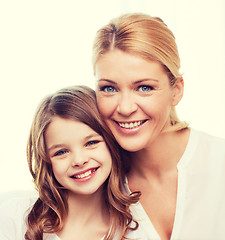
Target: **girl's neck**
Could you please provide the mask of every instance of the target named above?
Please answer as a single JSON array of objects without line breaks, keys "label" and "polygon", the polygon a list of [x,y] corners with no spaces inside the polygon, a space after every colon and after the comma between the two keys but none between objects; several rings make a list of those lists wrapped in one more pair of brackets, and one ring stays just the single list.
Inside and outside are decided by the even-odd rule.
[{"label": "girl's neck", "polygon": [[180,131],[174,132],[169,132],[161,134],[157,139],[146,148],[134,153],[130,153],[130,157],[132,162],[131,166],[131,170],[128,176],[136,175],[140,175],[145,178],[154,176],[155,177],[159,177],[164,175],[170,171],[175,169],[186,148],[188,142],[190,131],[189,129],[185,129]]},{"label": "girl's neck", "polygon": [[65,240],[69,239],[73,239],[73,236],[76,236],[76,239],[100,239],[108,232],[110,224],[110,219],[108,211],[103,196],[103,191],[99,189],[96,193],[89,195],[78,195],[71,193],[68,194],[68,214],[64,220],[63,229],[59,232],[57,234],[61,239]]},{"label": "girl's neck", "polygon": [[107,219],[107,210],[103,195],[103,191],[99,189],[96,193],[89,195],[77,195],[72,193],[68,195],[68,217],[70,218],[74,218],[74,220],[78,219],[79,222],[83,221],[84,222],[89,222],[92,218],[96,219],[97,216],[105,218],[106,217]]}]

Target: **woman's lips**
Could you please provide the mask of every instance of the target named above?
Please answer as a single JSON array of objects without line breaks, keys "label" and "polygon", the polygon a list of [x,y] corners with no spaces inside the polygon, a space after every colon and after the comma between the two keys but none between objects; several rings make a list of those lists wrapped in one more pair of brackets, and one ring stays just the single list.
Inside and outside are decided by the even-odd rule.
[{"label": "woman's lips", "polygon": [[116,130],[124,135],[135,135],[140,131],[142,127],[148,120],[149,119],[144,119],[146,120],[129,121],[125,122],[126,121],[117,121],[113,120],[114,124],[115,122],[114,126],[118,129]]},{"label": "woman's lips", "polygon": [[124,122],[114,121],[122,128],[129,129],[133,129],[138,127],[142,125],[143,123],[147,121],[148,120],[140,120],[138,121]]}]

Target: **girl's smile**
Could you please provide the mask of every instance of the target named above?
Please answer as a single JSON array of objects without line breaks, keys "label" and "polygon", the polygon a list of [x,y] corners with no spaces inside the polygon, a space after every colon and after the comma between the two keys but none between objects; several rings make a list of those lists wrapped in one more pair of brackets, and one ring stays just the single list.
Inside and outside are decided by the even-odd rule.
[{"label": "girl's smile", "polygon": [[52,121],[47,128],[45,135],[47,149],[52,165],[54,176],[60,184],[71,192],[78,194],[92,194],[98,191],[98,190],[107,179],[111,171],[112,160],[110,153],[102,136],[97,133],[84,123],[70,119],[65,119],[57,116],[53,117]]},{"label": "girl's smile", "polygon": [[95,174],[98,169],[98,166],[97,168],[93,168],[89,169],[83,171],[72,175],[71,177],[74,181],[79,182],[84,182],[90,180]]}]

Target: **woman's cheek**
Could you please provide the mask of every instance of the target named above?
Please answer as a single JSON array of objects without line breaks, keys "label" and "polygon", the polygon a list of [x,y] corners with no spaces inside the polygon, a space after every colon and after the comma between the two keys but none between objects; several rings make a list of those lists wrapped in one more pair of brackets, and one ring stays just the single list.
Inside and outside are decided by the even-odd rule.
[{"label": "woman's cheek", "polygon": [[100,114],[104,116],[102,117],[106,117],[109,116],[113,113],[115,108],[116,108],[116,104],[114,100],[112,99],[114,98],[110,98],[98,97],[97,99],[97,103]]}]

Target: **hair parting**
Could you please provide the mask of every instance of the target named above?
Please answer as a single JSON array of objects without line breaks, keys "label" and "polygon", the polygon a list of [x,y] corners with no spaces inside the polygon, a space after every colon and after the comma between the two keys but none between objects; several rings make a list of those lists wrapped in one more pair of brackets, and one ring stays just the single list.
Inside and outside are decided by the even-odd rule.
[{"label": "hair parting", "polygon": [[[167,73],[171,88],[176,83],[177,79],[182,77],[180,70],[180,60],[177,45],[173,33],[163,21],[163,20],[157,17],[153,17],[146,14],[136,13],[130,13],[111,20],[107,25],[98,30],[94,42],[92,59],[94,72],[95,74],[95,67],[98,60],[105,54],[115,49],[118,49],[129,54],[137,56],[149,61],[156,61],[160,63]],[[177,131],[188,127],[187,123],[179,120],[174,106],[172,106],[170,116],[171,128],[167,131]]]}]

